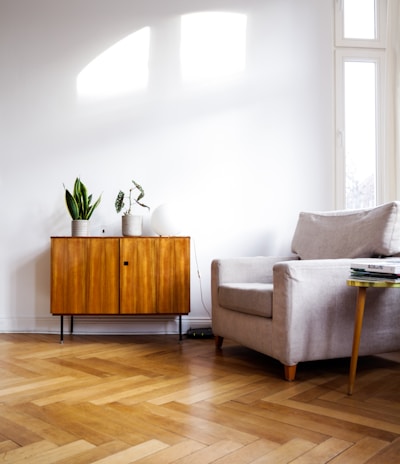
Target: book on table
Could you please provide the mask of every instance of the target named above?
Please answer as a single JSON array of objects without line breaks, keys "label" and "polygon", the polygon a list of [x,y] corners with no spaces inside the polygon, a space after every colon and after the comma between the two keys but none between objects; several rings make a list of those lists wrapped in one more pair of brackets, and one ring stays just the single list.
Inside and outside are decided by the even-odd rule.
[{"label": "book on table", "polygon": [[350,267],[351,271],[350,278],[369,281],[384,281],[394,283],[400,283],[400,258],[393,257],[389,258],[381,258],[359,259],[353,260]]},{"label": "book on table", "polygon": [[391,257],[389,258],[380,258],[358,259],[353,260],[351,264],[351,270],[357,271],[372,272],[378,274],[390,274],[395,275],[400,277],[400,258]]},{"label": "book on table", "polygon": [[376,273],[372,272],[364,271],[351,270],[350,279],[360,280],[365,281],[378,281],[394,283],[400,283],[400,275],[387,273]]}]

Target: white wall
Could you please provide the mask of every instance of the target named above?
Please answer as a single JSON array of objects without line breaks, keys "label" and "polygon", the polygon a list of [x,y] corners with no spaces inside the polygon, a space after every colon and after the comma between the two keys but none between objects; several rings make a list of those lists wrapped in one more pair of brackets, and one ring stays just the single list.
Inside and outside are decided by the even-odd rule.
[{"label": "white wall", "polygon": [[[57,331],[59,322],[49,314],[49,236],[70,234],[70,219],[65,208],[63,183],[70,187],[78,174],[94,195],[102,193],[102,202],[92,219],[91,232],[98,235],[104,225],[107,235],[120,235],[120,218],[114,210],[114,199],[119,189],[127,189],[132,178],[141,182],[146,192],[146,202],[153,208],[166,201],[175,200],[181,203],[185,220],[183,234],[190,235],[196,247],[204,300],[210,310],[210,262],[215,257],[288,253],[299,210],[324,210],[333,208],[333,0],[102,0],[0,0],[0,206],[2,211],[0,277],[0,331]],[[246,67],[244,72],[221,80],[188,84],[181,81],[179,62],[179,23],[181,15],[200,11],[238,12],[247,15]],[[152,35],[149,83],[147,90],[108,100],[87,102],[77,98],[76,79],[79,72],[100,53],[121,39],[145,26],[150,26]],[[192,258],[192,309],[183,327],[209,325],[209,317],[201,302],[194,252]],[[145,323],[125,322],[124,331],[175,331],[175,321]],[[104,327],[100,322],[96,330],[114,331],[112,322]],[[90,330],[92,326],[78,323],[75,330]],[[146,234],[152,234],[147,217]]]}]

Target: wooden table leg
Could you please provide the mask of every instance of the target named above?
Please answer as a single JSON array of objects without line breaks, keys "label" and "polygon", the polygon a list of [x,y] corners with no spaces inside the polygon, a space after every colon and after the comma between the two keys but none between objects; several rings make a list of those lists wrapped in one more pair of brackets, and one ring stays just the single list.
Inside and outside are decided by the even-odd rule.
[{"label": "wooden table leg", "polygon": [[353,340],[352,353],[350,368],[349,380],[348,387],[348,394],[352,396],[355,381],[357,366],[359,348],[363,319],[366,297],[366,293],[367,287],[359,287],[358,290],[356,308],[355,320]]}]

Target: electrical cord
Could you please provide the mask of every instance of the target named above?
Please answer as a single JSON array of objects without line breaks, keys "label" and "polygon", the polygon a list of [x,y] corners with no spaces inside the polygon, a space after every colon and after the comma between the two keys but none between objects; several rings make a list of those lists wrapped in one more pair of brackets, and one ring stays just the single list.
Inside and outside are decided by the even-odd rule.
[{"label": "electrical cord", "polygon": [[196,248],[195,239],[192,238],[194,254],[196,266],[197,274],[199,280],[200,296],[202,305],[204,309],[210,318],[211,318],[211,313],[204,301],[202,285],[201,276],[198,263],[197,252]]}]

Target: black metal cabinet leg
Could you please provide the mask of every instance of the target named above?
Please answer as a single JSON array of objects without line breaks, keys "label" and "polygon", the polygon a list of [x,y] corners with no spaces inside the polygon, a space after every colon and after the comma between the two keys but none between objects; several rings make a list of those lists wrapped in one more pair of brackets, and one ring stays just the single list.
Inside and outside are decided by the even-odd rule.
[{"label": "black metal cabinet leg", "polygon": [[182,338],[182,317],[183,316],[179,315],[179,339],[181,342]]},{"label": "black metal cabinet leg", "polygon": [[63,344],[63,321],[64,323],[63,315],[61,315],[60,318],[60,344]]}]

